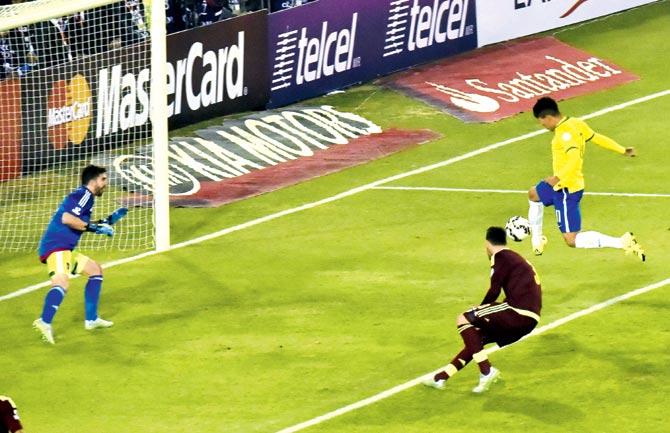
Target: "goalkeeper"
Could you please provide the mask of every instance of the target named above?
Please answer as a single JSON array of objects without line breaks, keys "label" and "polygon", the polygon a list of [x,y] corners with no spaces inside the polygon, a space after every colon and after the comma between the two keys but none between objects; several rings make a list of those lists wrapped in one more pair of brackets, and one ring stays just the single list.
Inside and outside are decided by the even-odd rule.
[{"label": "goalkeeper", "polygon": [[79,253],[73,252],[81,236],[85,231],[111,237],[114,233],[113,224],[127,214],[127,208],[120,208],[106,218],[93,223],[90,221],[95,197],[101,197],[107,185],[108,179],[105,167],[89,165],[83,169],[81,176],[82,185],[67,195],[52,217],[40,241],[39,254],[41,262],[46,263],[52,285],[46,296],[41,317],[34,321],[33,325],[41,334],[44,340],[51,344],[55,344],[51,323],[69,287],[69,276],[84,272],[89,277],[85,287],[85,319],[84,326],[86,330],[111,327],[114,323],[99,317],[97,311],[103,278],[101,266],[93,260]]}]

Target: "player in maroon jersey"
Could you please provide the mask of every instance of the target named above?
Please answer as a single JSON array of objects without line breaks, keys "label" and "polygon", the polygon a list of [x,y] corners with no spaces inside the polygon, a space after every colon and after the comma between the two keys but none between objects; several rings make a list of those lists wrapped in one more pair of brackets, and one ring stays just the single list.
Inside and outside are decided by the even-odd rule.
[{"label": "player in maroon jersey", "polygon": [[[425,380],[424,385],[439,389],[444,389],[446,381],[473,359],[478,363],[481,374],[479,384],[472,390],[477,394],[485,391],[500,378],[500,371],[490,364],[484,345],[495,342],[501,347],[515,342],[531,332],[539,322],[541,307],[541,288],[539,279],[532,265],[525,259],[515,252],[506,248],[506,234],[504,229],[499,227],[489,227],[486,233],[486,250],[491,262],[491,281],[490,286],[481,304],[457,316],[457,329],[466,345],[447,366],[444,370]],[[496,302],[502,289],[505,295],[504,301]]]},{"label": "player in maroon jersey", "polygon": [[0,433],[23,433],[22,426],[18,414],[16,406],[10,397],[0,395]]}]

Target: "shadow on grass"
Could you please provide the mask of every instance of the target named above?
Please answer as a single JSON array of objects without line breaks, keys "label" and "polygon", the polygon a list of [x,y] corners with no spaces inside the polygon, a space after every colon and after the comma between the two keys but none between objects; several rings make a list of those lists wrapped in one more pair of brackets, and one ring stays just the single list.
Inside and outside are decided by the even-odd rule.
[{"label": "shadow on grass", "polygon": [[483,405],[482,410],[489,412],[502,412],[508,414],[516,414],[531,418],[544,423],[554,425],[560,425],[567,422],[574,423],[574,421],[583,419],[585,416],[584,412],[573,406],[554,400],[535,398],[527,396],[517,397],[505,394],[504,398],[487,400]]}]

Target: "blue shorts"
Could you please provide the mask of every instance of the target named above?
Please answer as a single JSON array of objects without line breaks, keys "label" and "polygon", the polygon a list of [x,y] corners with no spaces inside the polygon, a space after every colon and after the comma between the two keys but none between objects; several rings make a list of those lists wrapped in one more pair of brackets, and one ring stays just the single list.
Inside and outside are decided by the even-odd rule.
[{"label": "blue shorts", "polygon": [[583,194],[583,190],[571,193],[565,188],[555,191],[552,186],[544,181],[540,181],[535,187],[541,202],[546,206],[554,206],[555,210],[558,227],[562,233],[577,232],[581,231],[581,221],[580,202]]}]

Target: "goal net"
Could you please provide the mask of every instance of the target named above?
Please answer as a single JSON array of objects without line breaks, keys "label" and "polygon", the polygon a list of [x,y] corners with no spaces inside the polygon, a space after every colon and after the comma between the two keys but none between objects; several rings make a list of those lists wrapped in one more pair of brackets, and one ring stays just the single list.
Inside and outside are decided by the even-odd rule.
[{"label": "goal net", "polygon": [[[156,106],[165,105],[166,96],[150,101],[153,85],[151,75],[165,77],[164,66],[157,71],[152,68],[152,47],[162,46],[162,53],[155,51],[153,59],[165,57],[164,11],[160,0],[153,0],[162,7],[152,12],[150,0],[35,0],[0,7],[0,167],[0,251],[35,251],[43,230],[65,196],[81,184],[80,175],[83,168],[90,163],[106,166],[110,182],[103,196],[96,198],[92,219],[103,218],[121,205],[130,208],[128,216],[120,222],[113,238],[102,236],[82,236],[79,249],[152,249],[157,248],[155,202],[136,202],[132,189],[124,179],[123,169],[115,163],[114,155],[142,147],[153,149],[157,127],[166,134],[166,123],[154,121]],[[147,184],[155,185],[153,154],[149,154],[144,173],[135,174],[147,179]],[[161,15],[151,28],[149,23]]]}]

